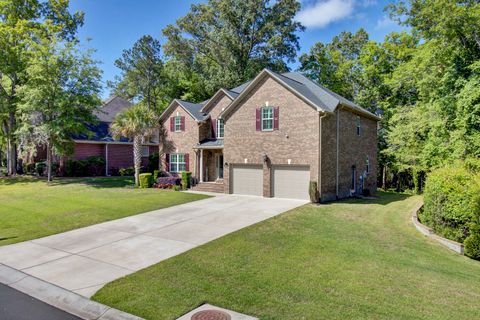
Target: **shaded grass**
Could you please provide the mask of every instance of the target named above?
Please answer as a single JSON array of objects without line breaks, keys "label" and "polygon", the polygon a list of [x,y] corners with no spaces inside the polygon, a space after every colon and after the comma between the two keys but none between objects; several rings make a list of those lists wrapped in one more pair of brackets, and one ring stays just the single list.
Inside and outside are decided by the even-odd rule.
[{"label": "shaded grass", "polygon": [[480,319],[480,263],[455,254],[419,234],[410,223],[411,211],[420,198],[384,192],[378,201],[352,200],[320,206],[306,205],[266,221],[247,228],[108,284],[94,296],[95,300],[148,319],[174,319],[205,302],[266,319]]},{"label": "shaded grass", "polygon": [[30,178],[10,178],[0,179],[0,245],[4,245],[41,237],[127,216],[180,204],[205,198],[207,196],[154,189],[133,189],[133,179],[129,177],[107,178],[61,179],[54,180],[49,186],[45,180]]}]

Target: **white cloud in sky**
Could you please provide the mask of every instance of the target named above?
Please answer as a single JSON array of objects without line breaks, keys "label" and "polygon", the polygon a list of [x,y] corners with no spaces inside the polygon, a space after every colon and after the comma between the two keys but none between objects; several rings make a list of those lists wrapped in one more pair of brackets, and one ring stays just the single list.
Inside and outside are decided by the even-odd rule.
[{"label": "white cloud in sky", "polygon": [[352,13],[355,6],[355,0],[327,0],[323,1],[321,0],[312,5],[307,6],[299,12],[296,19],[307,27],[318,28],[322,28],[333,22],[349,17]]},{"label": "white cloud in sky", "polygon": [[378,20],[375,28],[376,30],[388,28],[397,24],[393,20],[392,21],[388,15],[384,15],[383,17]]}]

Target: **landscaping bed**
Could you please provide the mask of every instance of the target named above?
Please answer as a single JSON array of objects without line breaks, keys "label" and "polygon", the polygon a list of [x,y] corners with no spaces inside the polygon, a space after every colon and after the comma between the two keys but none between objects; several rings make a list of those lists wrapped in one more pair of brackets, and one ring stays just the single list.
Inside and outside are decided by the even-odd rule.
[{"label": "landscaping bed", "polygon": [[480,298],[480,263],[454,253],[418,233],[411,223],[411,211],[422,199],[417,196],[410,197],[400,194],[381,193],[379,200],[352,200],[324,205],[306,205],[266,221],[239,231],[111,283],[98,292],[93,299],[147,319],[175,319],[205,302],[265,319],[473,319],[478,317],[478,302]]},{"label": "landscaping bed", "polygon": [[0,241],[0,245],[4,245],[37,238],[124,217],[206,198],[208,196],[155,189],[143,189],[133,188],[133,177],[80,178],[57,179],[49,186],[44,179],[26,178],[0,178]]}]

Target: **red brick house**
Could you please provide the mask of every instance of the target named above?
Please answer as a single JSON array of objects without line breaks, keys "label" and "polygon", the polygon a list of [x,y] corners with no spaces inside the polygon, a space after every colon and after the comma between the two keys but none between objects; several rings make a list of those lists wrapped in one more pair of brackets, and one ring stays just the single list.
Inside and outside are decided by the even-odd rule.
[{"label": "red brick house", "polygon": [[326,201],[350,196],[368,190],[372,193],[376,192],[377,150],[377,123],[380,118],[328,89],[311,81],[300,73],[294,72],[279,74],[264,69],[255,79],[231,90],[221,89],[208,101],[198,104],[175,99],[162,114],[162,120],[169,131],[167,139],[173,147],[165,157],[166,168],[171,172],[190,171],[200,182],[196,188],[202,190],[273,197],[309,199],[309,182],[316,181],[321,200]]},{"label": "red brick house", "polygon": [[[118,96],[114,96],[106,101],[102,107],[95,113],[99,121],[97,124],[87,126],[91,134],[74,136],[74,153],[67,159],[81,160],[91,156],[101,156],[106,160],[105,175],[111,175],[113,171],[123,168],[134,166],[133,157],[133,146],[132,142],[124,138],[117,140],[113,139],[109,131],[110,124],[118,113],[132,106],[130,102]],[[158,152],[158,143],[145,143],[142,148],[142,160],[144,167],[148,162],[148,157],[151,153]]]}]

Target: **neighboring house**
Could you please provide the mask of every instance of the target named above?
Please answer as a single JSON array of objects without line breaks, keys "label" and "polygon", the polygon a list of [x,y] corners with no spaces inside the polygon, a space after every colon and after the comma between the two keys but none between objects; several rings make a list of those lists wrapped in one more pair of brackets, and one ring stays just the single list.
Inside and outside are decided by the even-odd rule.
[{"label": "neighboring house", "polygon": [[165,156],[166,169],[171,172],[190,171],[200,182],[196,188],[202,190],[273,197],[309,199],[309,181],[317,181],[321,202],[347,197],[367,189],[372,193],[376,192],[377,150],[377,124],[379,117],[310,80],[298,72],[279,74],[264,69],[255,79],[231,90],[221,89],[208,101],[198,104],[175,99],[161,116],[168,131],[167,139],[173,147]]},{"label": "neighboring house", "polygon": [[[109,131],[110,124],[118,113],[132,106],[130,102],[118,96],[114,96],[106,101],[104,104],[95,114],[99,121],[95,124],[88,124],[87,127],[91,133],[87,135],[74,136],[74,150],[73,154],[65,159],[81,160],[91,156],[101,156],[106,160],[105,175],[111,175],[113,171],[123,168],[134,166],[133,153],[133,143],[127,139],[123,138],[117,140],[113,139]],[[151,153],[158,152],[158,143],[147,143],[142,146],[142,165],[146,166],[148,162],[148,157]]]}]

